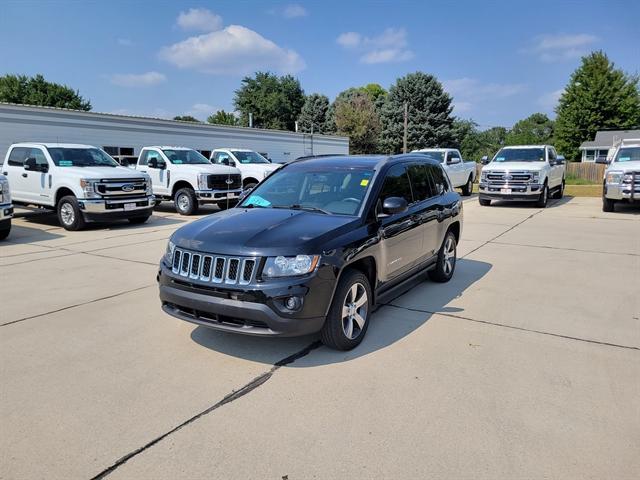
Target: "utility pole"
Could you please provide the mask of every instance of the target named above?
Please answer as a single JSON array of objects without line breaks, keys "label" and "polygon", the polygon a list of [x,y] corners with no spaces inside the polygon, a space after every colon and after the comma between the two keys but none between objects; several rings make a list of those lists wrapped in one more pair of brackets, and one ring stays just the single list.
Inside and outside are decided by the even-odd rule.
[{"label": "utility pole", "polygon": [[313,148],[313,138],[314,128],[314,124],[312,121],[311,126],[311,153],[312,157],[314,155]]},{"label": "utility pole", "polygon": [[407,153],[407,140],[408,118],[408,104],[406,101],[404,104],[404,125],[403,146],[403,153]]}]

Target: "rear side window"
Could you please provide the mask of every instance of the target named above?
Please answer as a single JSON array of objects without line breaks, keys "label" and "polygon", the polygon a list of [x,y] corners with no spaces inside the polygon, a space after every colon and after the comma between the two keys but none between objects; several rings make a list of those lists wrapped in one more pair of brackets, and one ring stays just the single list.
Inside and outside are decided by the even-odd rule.
[{"label": "rear side window", "polygon": [[148,155],[149,151],[147,150],[144,150],[141,154],[138,163],[141,166],[147,166],[148,164]]},{"label": "rear side window", "polygon": [[386,198],[393,197],[403,197],[409,205],[414,202],[409,177],[407,171],[407,165],[399,164],[390,168],[386,175],[380,196],[380,200],[383,202]]},{"label": "rear side window", "polygon": [[17,147],[12,149],[7,162],[9,166],[14,166],[23,167],[24,163],[28,156],[31,150],[30,148],[22,147]]},{"label": "rear side window", "polygon": [[429,175],[427,164],[414,164],[409,167],[409,174],[413,195],[417,202],[425,200],[434,196],[432,186]]},{"label": "rear side window", "polygon": [[431,181],[434,196],[442,194],[449,190],[449,185],[447,180],[441,167],[434,165],[427,165]]}]

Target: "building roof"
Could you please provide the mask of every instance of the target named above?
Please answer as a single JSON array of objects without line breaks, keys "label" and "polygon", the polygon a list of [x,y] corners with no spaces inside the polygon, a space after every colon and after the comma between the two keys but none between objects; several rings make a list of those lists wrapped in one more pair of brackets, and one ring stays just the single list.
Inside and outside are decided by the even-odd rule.
[{"label": "building roof", "polygon": [[626,138],[640,138],[640,129],[633,129],[631,130],[600,130],[597,132],[593,141],[586,141],[581,144],[579,149],[604,148],[611,148],[617,142]]},{"label": "building roof", "polygon": [[64,148],[87,149],[91,149],[96,148],[95,146],[82,144],[67,143],[43,142],[21,142],[13,144],[14,147],[27,147],[40,146],[48,148]]}]

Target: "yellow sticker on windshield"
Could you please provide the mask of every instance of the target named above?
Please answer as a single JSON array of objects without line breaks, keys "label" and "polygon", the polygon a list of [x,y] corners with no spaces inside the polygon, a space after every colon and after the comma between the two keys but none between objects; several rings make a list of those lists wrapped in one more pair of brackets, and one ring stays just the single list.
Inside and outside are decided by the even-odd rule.
[{"label": "yellow sticker on windshield", "polygon": [[367,179],[363,179],[362,181],[361,179],[360,185],[364,187],[368,186],[369,182],[369,180]]}]

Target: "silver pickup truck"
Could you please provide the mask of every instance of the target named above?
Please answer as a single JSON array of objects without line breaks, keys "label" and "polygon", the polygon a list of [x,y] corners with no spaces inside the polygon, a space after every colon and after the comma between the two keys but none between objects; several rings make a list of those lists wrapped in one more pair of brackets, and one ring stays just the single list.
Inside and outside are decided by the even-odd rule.
[{"label": "silver pickup truck", "polygon": [[[603,187],[603,212],[614,212],[616,203],[621,202],[640,202],[640,139],[627,139],[618,145],[610,163],[604,174]],[[609,163],[606,159],[597,159],[597,163]]]}]

